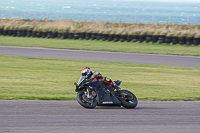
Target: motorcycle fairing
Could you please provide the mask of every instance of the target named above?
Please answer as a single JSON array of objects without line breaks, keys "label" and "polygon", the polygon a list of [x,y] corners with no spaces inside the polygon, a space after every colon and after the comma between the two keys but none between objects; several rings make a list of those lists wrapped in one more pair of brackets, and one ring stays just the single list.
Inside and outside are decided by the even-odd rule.
[{"label": "motorcycle fairing", "polygon": [[96,99],[98,103],[98,106],[104,106],[109,105],[109,106],[113,105],[117,106],[121,106],[121,103],[115,96],[113,97],[110,96],[110,92],[108,92],[105,88],[105,84],[104,84],[100,81],[93,81],[95,82],[91,82],[87,84],[88,86],[94,88],[97,93],[97,95]]}]

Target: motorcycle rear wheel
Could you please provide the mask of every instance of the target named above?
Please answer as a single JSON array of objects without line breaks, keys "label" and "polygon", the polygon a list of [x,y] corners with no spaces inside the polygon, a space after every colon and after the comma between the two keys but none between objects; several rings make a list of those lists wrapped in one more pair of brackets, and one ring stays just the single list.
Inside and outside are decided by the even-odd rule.
[{"label": "motorcycle rear wheel", "polygon": [[135,108],[137,106],[138,102],[138,101],[136,97],[132,92],[125,90],[122,91],[126,91],[124,92],[130,95],[132,95],[133,98],[131,100],[120,98],[119,99],[123,107],[128,108]]},{"label": "motorcycle rear wheel", "polygon": [[93,99],[87,99],[87,97],[84,92],[85,91],[82,91],[78,92],[77,96],[77,100],[79,104],[85,108],[90,109],[95,108],[97,106],[97,102],[95,98]]}]

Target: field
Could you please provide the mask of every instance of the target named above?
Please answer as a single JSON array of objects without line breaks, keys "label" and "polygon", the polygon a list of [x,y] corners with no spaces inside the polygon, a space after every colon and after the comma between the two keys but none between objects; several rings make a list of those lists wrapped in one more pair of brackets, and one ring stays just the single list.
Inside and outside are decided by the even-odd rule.
[{"label": "field", "polygon": [[173,101],[186,100],[200,100],[200,81],[199,83],[200,75],[200,68],[184,67],[165,66],[157,65],[143,65],[139,64],[119,63],[102,62],[88,61],[53,59],[38,58],[20,57],[0,56],[0,63],[1,61],[0,70],[0,99],[17,100],[75,100],[76,98],[75,87],[73,83],[78,81],[80,74],[81,69],[86,66],[90,66],[94,70],[101,72],[101,74],[115,80],[119,79],[123,81],[121,86],[123,89],[127,89],[131,91],[137,96],[139,100]]},{"label": "field", "polygon": [[51,39],[35,38],[29,37],[31,38],[24,37],[26,38],[20,37],[16,37],[0,36],[0,46],[14,46],[35,47],[55,48],[60,49],[68,49],[89,50],[103,51],[122,52],[137,53],[158,54],[181,55],[200,56],[200,45],[198,46],[191,46],[183,45],[185,46],[176,45],[172,45],[153,43],[143,43],[123,42],[125,43],[119,42],[98,41],[94,40],[76,40],[64,39],[66,40],[60,39]]}]

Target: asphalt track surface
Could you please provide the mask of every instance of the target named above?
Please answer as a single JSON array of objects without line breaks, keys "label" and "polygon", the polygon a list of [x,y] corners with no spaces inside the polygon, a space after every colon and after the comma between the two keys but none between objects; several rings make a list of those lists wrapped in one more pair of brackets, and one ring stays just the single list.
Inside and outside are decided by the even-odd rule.
[{"label": "asphalt track surface", "polygon": [[99,106],[93,109],[86,109],[81,106],[75,101],[16,101],[2,100],[0,103],[0,133],[9,133],[7,132],[16,133],[200,133],[200,101],[187,102],[177,101],[139,101],[138,106],[134,109],[126,109],[122,107],[110,107],[106,106],[102,107]]},{"label": "asphalt track surface", "polygon": [[196,67],[200,67],[200,57],[190,56],[184,56],[168,55],[148,54],[128,53],[113,52],[93,51],[76,50],[58,49],[40,48],[20,47],[0,46],[0,55],[17,56],[35,57],[44,58],[68,59],[77,60],[85,60],[98,61],[119,62],[130,63],[147,64],[164,65],[177,66]]}]

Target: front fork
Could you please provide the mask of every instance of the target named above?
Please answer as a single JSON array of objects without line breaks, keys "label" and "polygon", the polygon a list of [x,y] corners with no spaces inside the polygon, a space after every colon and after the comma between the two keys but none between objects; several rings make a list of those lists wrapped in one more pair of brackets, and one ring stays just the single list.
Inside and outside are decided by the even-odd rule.
[{"label": "front fork", "polygon": [[94,98],[90,93],[90,91],[87,87],[87,91],[85,91],[85,95],[86,95],[88,99],[93,99]]}]

